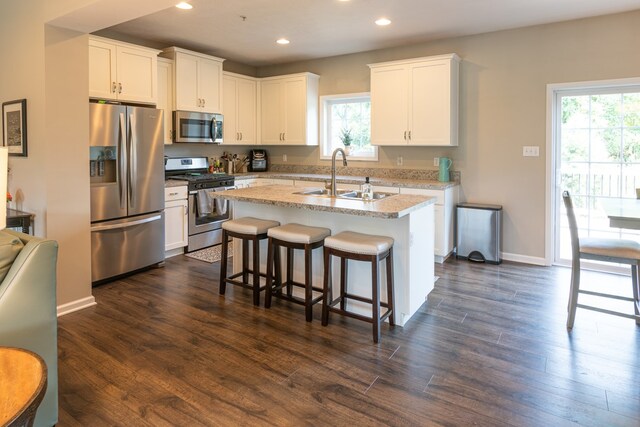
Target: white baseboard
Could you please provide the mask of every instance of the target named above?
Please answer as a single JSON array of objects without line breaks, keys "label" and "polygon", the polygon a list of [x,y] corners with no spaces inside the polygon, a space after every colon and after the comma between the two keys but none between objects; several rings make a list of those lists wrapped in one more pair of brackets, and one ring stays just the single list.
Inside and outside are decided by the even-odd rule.
[{"label": "white baseboard", "polygon": [[57,307],[57,315],[58,317],[80,310],[96,305],[95,296],[92,296],[84,298],[64,304]]},{"label": "white baseboard", "polygon": [[501,253],[503,260],[535,265],[543,266],[547,266],[546,261],[544,257],[534,257],[517,254],[507,253]]},{"label": "white baseboard", "polygon": [[172,250],[165,251],[165,259],[175,256],[184,254],[184,247],[179,247],[181,248],[170,249]]}]

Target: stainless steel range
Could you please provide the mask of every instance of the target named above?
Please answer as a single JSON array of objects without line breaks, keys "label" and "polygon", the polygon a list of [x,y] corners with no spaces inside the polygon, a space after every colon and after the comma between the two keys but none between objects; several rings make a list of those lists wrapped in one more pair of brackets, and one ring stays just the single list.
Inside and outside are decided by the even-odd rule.
[{"label": "stainless steel range", "polygon": [[187,252],[193,251],[221,243],[222,232],[221,227],[223,222],[229,219],[231,214],[231,204],[226,200],[215,197],[215,192],[233,189],[235,180],[234,176],[223,174],[208,174],[208,163],[206,157],[173,157],[165,159],[165,175],[167,179],[183,180],[187,182],[188,190],[188,241]]}]

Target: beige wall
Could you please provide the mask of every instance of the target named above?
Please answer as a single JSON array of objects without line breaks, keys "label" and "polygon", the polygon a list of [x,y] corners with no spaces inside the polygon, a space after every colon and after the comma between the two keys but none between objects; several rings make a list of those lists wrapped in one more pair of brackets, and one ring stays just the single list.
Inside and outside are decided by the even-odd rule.
[{"label": "beige wall", "polygon": [[[525,257],[544,258],[545,201],[546,85],[552,83],[635,77],[640,76],[640,56],[635,53],[640,43],[640,10],[635,12],[444,40],[411,46],[268,67],[258,69],[259,77],[307,71],[320,74],[320,95],[369,91],[369,63],[455,52],[462,57],[460,84],[460,146],[455,148],[381,147],[379,167],[395,167],[397,156],[403,156],[405,168],[431,168],[434,156],[446,155],[454,160],[454,168],[462,172],[461,197],[468,201],[500,204],[504,206],[503,252]],[[282,162],[282,154],[287,154],[289,163],[326,164],[319,160],[317,148],[296,148],[274,147],[269,150],[273,162]],[[525,144],[540,146],[540,158],[522,158],[522,148]]]},{"label": "beige wall", "polygon": [[[22,98],[27,98],[27,119],[28,157],[11,157],[9,189],[15,196],[14,206],[35,213],[35,235],[56,239],[59,243],[58,282],[58,305],[91,295],[90,274],[88,207],[86,202],[87,182],[85,168],[79,169],[79,146],[84,140],[83,131],[89,132],[77,103],[85,105],[88,94],[86,83],[78,88],[73,85],[86,81],[86,52],[79,50],[73,41],[77,34],[69,34],[59,37],[45,30],[45,21],[89,1],[53,1],[39,0],[3,4],[0,16],[0,48],[4,59],[0,64],[0,98],[2,102]],[[45,52],[56,43],[63,43],[66,38],[72,42],[50,51],[54,56],[46,57]],[[74,58],[62,70],[60,66],[65,58]]]},{"label": "beige wall", "polygon": [[[140,3],[134,8],[123,9],[128,0],[29,0],[17,2],[3,2],[0,8],[0,50],[3,59],[0,63],[0,102],[27,98],[27,112],[28,157],[11,157],[9,163],[11,170],[9,189],[15,197],[13,206],[35,213],[35,235],[56,239],[59,243],[58,279],[57,302],[59,306],[80,300],[92,299],[90,277],[89,186],[86,163],[88,147],[88,56],[86,37],[80,33],[47,26],[47,22],[80,8],[82,12],[66,22],[91,26],[91,16],[104,22],[107,16],[111,25],[134,18],[133,13],[150,13],[162,7],[169,7],[174,1],[166,0]],[[113,16],[95,11],[118,11]]]}]

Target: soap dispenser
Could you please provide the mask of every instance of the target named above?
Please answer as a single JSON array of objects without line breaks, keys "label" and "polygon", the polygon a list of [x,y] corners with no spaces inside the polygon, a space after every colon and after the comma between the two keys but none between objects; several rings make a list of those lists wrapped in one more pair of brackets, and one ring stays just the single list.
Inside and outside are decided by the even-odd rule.
[{"label": "soap dispenser", "polygon": [[373,191],[372,186],[371,186],[369,177],[365,177],[365,182],[361,187],[361,196],[363,200],[371,200],[373,197]]}]

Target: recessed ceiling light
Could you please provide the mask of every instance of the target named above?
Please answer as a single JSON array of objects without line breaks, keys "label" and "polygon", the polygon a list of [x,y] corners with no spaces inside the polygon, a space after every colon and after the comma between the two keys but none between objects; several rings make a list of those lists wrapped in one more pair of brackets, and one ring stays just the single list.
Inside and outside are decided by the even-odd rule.
[{"label": "recessed ceiling light", "polygon": [[285,38],[281,38],[279,39],[275,42],[282,45],[286,45],[290,43],[291,42],[287,39]]},{"label": "recessed ceiling light", "polygon": [[375,24],[379,26],[386,26],[390,24],[391,22],[389,19],[385,18],[379,18],[379,19],[375,21]]},{"label": "recessed ceiling light", "polygon": [[183,2],[178,3],[176,6],[177,8],[185,10],[189,10],[193,8],[193,6],[192,5],[188,3],[183,1]]}]

